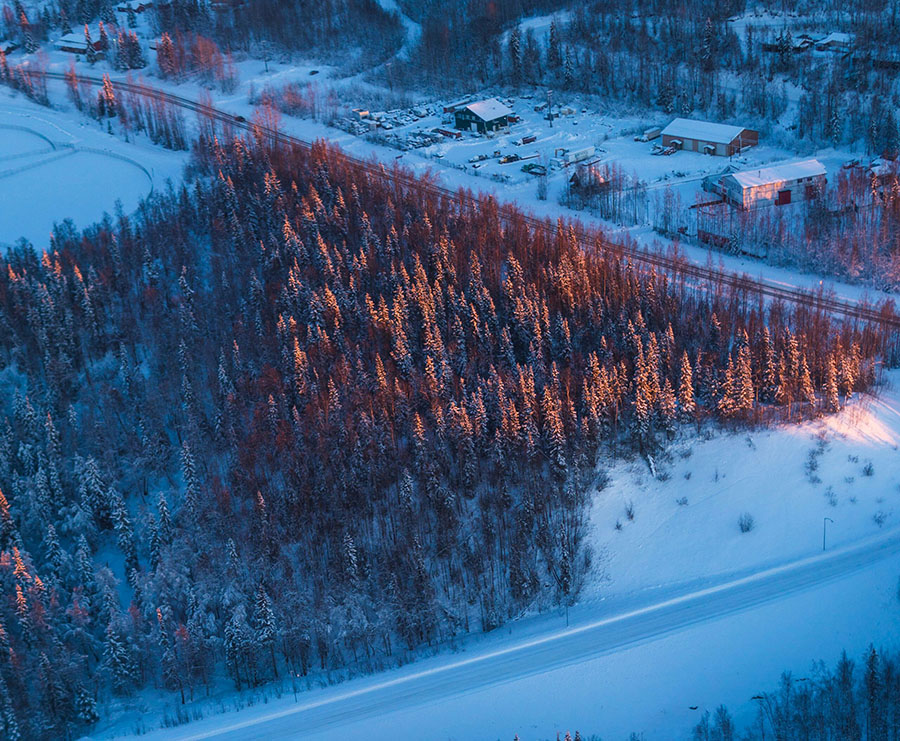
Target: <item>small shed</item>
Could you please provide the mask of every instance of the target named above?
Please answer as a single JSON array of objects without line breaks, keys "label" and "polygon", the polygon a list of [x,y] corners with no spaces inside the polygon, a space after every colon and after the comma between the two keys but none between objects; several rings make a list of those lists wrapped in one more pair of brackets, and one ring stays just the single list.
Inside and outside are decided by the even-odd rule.
[{"label": "small shed", "polygon": [[817,159],[810,159],[798,162],[757,169],[735,172],[724,176],[721,181],[722,195],[730,202],[743,210],[773,205],[785,205],[813,198],[823,190],[826,182],[826,169]]},{"label": "small shed", "polygon": [[759,139],[758,132],[744,127],[683,118],[677,118],[662,130],[662,146],[720,156],[731,156],[750,146],[757,146]]},{"label": "small shed", "polygon": [[455,118],[455,128],[463,130],[476,130],[480,133],[485,133],[508,127],[513,111],[495,98],[490,98],[456,108],[453,113]]}]

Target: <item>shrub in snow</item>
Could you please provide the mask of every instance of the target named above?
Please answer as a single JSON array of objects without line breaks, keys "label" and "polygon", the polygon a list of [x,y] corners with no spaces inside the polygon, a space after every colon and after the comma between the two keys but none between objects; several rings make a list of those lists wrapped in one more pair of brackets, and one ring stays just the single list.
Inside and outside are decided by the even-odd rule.
[{"label": "shrub in snow", "polygon": [[754,527],[754,519],[751,514],[744,512],[746,513],[741,514],[738,521],[738,524],[741,532],[744,533],[750,532]]},{"label": "shrub in snow", "polygon": [[872,461],[867,461],[863,469],[863,475],[869,477],[873,476],[874,472],[874,467]]},{"label": "shrub in snow", "polygon": [[633,501],[629,500],[625,506],[625,512],[628,520],[633,522],[635,515],[635,509]]},{"label": "shrub in snow", "polygon": [[883,511],[880,510],[873,515],[873,521],[881,528],[885,522],[887,518],[887,514]]},{"label": "shrub in snow", "polygon": [[676,503],[680,506],[687,506],[688,504],[688,498],[685,496],[682,497],[676,500]]}]

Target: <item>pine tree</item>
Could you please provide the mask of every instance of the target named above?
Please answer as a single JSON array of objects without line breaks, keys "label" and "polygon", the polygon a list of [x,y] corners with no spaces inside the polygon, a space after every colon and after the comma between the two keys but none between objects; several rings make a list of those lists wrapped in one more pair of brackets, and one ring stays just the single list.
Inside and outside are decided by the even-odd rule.
[{"label": "pine tree", "polygon": [[829,354],[826,361],[825,380],[823,391],[824,393],[826,410],[833,413],[840,409],[840,402],[838,390],[837,375],[834,356],[833,354]]},{"label": "pine tree", "polygon": [[88,25],[85,22],[84,29],[84,36],[86,47],[86,61],[93,66],[97,60],[97,51],[94,46]]},{"label": "pine tree", "polygon": [[522,80],[522,64],[521,37],[519,27],[515,26],[510,33],[508,43],[508,56],[510,61],[511,81],[513,85],[519,85]]},{"label": "pine tree", "polygon": [[713,70],[715,65],[714,50],[715,31],[711,18],[707,17],[704,26],[700,55],[701,65],[704,71],[709,72]]},{"label": "pine tree", "polygon": [[132,653],[127,641],[112,621],[107,626],[105,646],[103,656],[103,666],[110,676],[113,688],[117,694],[127,695],[132,691],[137,681],[137,674]]},{"label": "pine tree", "polygon": [[113,525],[117,535],[117,542],[121,551],[125,556],[125,569],[127,573],[139,567],[133,529],[124,500],[117,491],[111,488],[108,498],[112,505],[113,515],[112,513]]},{"label": "pine tree", "polygon": [[694,396],[693,378],[693,374],[689,358],[686,351],[682,355],[680,374],[680,379],[678,393],[678,403],[681,414],[685,419],[693,419],[696,413],[696,404]]},{"label": "pine tree", "polygon": [[660,415],[667,433],[670,438],[675,432],[676,415],[676,397],[670,381],[666,377],[659,398],[659,403]]},{"label": "pine tree", "polygon": [[561,66],[562,60],[561,47],[559,35],[559,29],[554,17],[550,25],[547,57],[547,61],[549,69],[557,70]]},{"label": "pine tree", "polygon": [[24,12],[20,13],[20,26],[21,26],[24,38],[24,48],[26,53],[31,54],[37,53],[38,45],[34,35],[33,29]]},{"label": "pine tree", "polygon": [[81,463],[79,475],[79,488],[82,508],[92,515],[98,528],[106,529],[112,526],[110,505],[107,496],[108,488],[102,480],[96,460],[92,457],[88,457]]},{"label": "pine tree", "polygon": [[163,77],[170,78],[176,76],[176,58],[174,45],[170,35],[167,33],[163,33],[157,47],[157,63],[160,71]]},{"label": "pine tree", "polygon": [[885,741],[887,737],[887,720],[884,699],[884,686],[879,657],[874,646],[870,645],[866,655],[866,664],[864,678],[864,697],[866,717],[867,738],[873,741]]},{"label": "pine tree", "polygon": [[104,53],[108,52],[109,46],[109,41],[105,26],[103,21],[99,21],[99,50]]},{"label": "pine tree", "polygon": [[167,501],[163,492],[161,491],[158,498],[158,511],[159,519],[157,527],[160,544],[167,545],[171,544],[173,536],[173,527]]},{"label": "pine tree", "polygon": [[815,405],[816,401],[816,397],[815,392],[805,355],[803,356],[800,364],[799,387],[800,398],[808,404]]},{"label": "pine tree", "polygon": [[48,574],[54,579],[58,580],[62,578],[65,559],[64,553],[60,545],[56,529],[51,523],[47,527],[47,531],[43,542],[45,555],[45,562],[44,572]]},{"label": "pine tree", "polygon": [[0,727],[4,732],[4,738],[8,741],[20,741],[22,737],[7,686],[4,680],[2,673],[0,673],[0,720],[2,720]]},{"label": "pine tree", "polygon": [[237,605],[225,627],[224,642],[226,665],[229,672],[235,680],[236,688],[240,691],[244,682],[251,681],[251,669],[248,664],[250,645],[249,628],[246,623],[245,609],[243,605]]},{"label": "pine tree", "polygon": [[755,398],[750,352],[748,346],[745,342],[739,349],[736,367],[736,374],[735,413],[745,418],[752,412]]},{"label": "pine tree", "polygon": [[259,585],[256,596],[254,616],[254,625],[258,644],[270,654],[272,669],[272,676],[277,678],[278,674],[275,653],[275,644],[278,633],[275,616],[269,597],[262,585]]},{"label": "pine tree", "polygon": [[181,455],[183,476],[185,487],[185,493],[184,508],[186,515],[186,522],[192,524],[196,523],[199,512],[199,506],[198,502],[199,492],[199,484],[196,472],[196,466],[189,442],[186,439],[183,443]]},{"label": "pine tree", "polygon": [[97,709],[95,699],[82,684],[77,684],[75,692],[75,706],[78,720],[85,725],[92,725],[98,722],[100,718]]},{"label": "pine tree", "polygon": [[15,523],[12,517],[9,504],[2,490],[0,490],[0,550],[8,550],[22,543]]}]

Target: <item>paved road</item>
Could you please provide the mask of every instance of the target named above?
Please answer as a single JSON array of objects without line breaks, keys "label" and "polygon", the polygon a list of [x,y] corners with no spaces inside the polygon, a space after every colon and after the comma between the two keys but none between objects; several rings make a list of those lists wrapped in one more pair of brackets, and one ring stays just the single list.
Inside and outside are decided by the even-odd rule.
[{"label": "paved road", "polygon": [[462,658],[429,660],[417,671],[415,666],[384,674],[384,681],[370,678],[350,681],[334,688],[315,691],[296,704],[284,699],[283,709],[260,713],[258,709],[212,718],[182,728],[150,733],[146,739],[241,741],[281,739],[301,739],[310,734],[389,713],[464,694],[588,660],[671,634],[701,623],[751,609],[859,572],[879,561],[900,554],[900,531],[893,531],[875,539],[662,601],[654,604],[524,640]]}]

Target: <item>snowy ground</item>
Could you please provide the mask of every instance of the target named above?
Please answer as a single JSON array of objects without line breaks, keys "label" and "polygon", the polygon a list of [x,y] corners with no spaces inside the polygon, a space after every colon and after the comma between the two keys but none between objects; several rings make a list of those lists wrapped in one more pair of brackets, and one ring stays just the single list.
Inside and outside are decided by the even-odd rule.
[{"label": "snowy ground", "polygon": [[[670,447],[668,461],[656,460],[658,479],[654,479],[643,459],[616,463],[611,469],[609,485],[594,497],[591,517],[595,549],[608,553],[607,574],[588,588],[588,595],[634,594],[758,570],[763,567],[798,559],[822,549],[823,526],[827,526],[827,545],[834,548],[900,525],[900,390],[885,387],[878,398],[861,397],[840,414],[804,424],[759,431],[720,434],[708,440],[697,438],[678,441]],[[741,533],[737,521],[745,511],[754,517],[755,527],[748,533]],[[888,383],[900,384],[900,372],[887,373]],[[634,504],[634,521],[626,515],[628,503]]]},{"label": "snowy ground", "polygon": [[129,144],[104,132],[97,123],[78,114],[46,109],[0,87],[0,248],[13,244],[23,236],[38,249],[46,248],[53,224],[69,218],[80,228],[98,221],[105,212],[113,212],[118,202],[127,214],[155,187],[162,187],[169,178],[177,181],[186,160],[186,154],[169,152],[145,143]]}]

